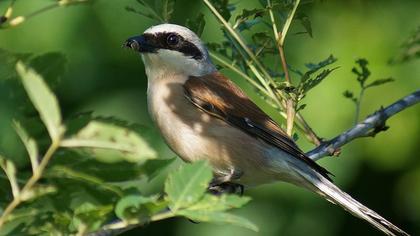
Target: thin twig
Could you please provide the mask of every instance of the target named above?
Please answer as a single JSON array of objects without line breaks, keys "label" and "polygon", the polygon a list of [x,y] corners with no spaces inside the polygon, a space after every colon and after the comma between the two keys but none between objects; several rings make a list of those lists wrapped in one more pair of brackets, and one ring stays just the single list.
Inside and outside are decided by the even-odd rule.
[{"label": "thin twig", "polygon": [[353,140],[362,137],[373,136],[379,132],[386,129],[385,123],[387,119],[401,111],[407,108],[420,102],[420,89],[411,94],[399,100],[385,108],[382,108],[378,111],[368,116],[364,121],[360,122],[355,126],[332,139],[328,141],[323,142],[321,145],[306,154],[313,160],[318,160],[326,156],[330,156],[337,152],[338,149]]},{"label": "thin twig", "polygon": [[354,124],[356,125],[358,122],[360,117],[360,113],[362,101],[364,95],[365,87],[363,86],[360,91],[359,95],[359,99],[358,97],[356,104],[355,120]]},{"label": "thin twig", "polygon": [[0,230],[3,225],[12,211],[23,201],[24,201],[23,196],[30,192],[32,188],[38,181],[41,178],[44,171],[47,165],[53,156],[53,155],[60,146],[60,139],[56,139],[58,140],[54,140],[48,149],[38,167],[33,173],[31,177],[24,186],[20,192],[9,204],[3,212],[0,218]]},{"label": "thin twig", "polygon": [[[89,236],[112,236],[121,234],[127,231],[138,227],[143,225],[148,222],[140,221],[140,220],[137,222],[129,224],[121,220],[117,220],[117,221],[111,223],[104,226],[99,230],[98,231],[87,234]],[[173,217],[176,215],[170,210],[166,210],[162,212],[152,216],[149,220],[150,221],[158,221]]]},{"label": "thin twig", "polygon": [[[299,4],[299,0],[295,4],[292,11],[289,15],[283,27],[282,32],[278,32],[276,23],[272,9],[272,5],[270,0],[267,0],[267,5],[269,13],[275,39],[281,61],[281,65],[285,76],[285,79],[289,87],[291,84],[291,80],[289,70],[288,68],[284,51],[284,40],[288,30],[297,8]],[[287,120],[286,133],[291,137],[293,130],[294,118],[296,113],[295,110],[295,103],[292,98],[288,97],[286,100],[286,106]]]},{"label": "thin twig", "polygon": [[[31,18],[39,15],[43,13],[59,7],[61,7],[79,4],[84,3],[89,1],[91,0],[60,0],[56,2],[39,9],[32,12],[26,15],[23,15],[15,17],[9,20],[7,17],[7,21],[9,23],[4,26],[1,27],[3,28],[8,28],[17,26]],[[10,9],[10,16],[11,14],[12,8],[13,4],[12,3]],[[14,3],[16,0],[12,2],[13,3]]]}]

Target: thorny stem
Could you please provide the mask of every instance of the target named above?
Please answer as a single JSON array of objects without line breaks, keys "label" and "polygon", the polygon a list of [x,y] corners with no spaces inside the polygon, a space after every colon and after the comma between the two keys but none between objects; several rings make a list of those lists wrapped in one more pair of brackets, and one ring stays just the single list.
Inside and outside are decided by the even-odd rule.
[{"label": "thorny stem", "polygon": [[61,136],[59,139],[55,140],[52,141],[52,143],[48,149],[38,167],[33,173],[31,177],[24,186],[18,195],[14,197],[14,198],[6,208],[0,218],[0,229],[7,219],[7,218],[14,209],[23,201],[24,201],[23,196],[30,192],[32,188],[42,176],[44,170],[56,151],[60,146],[60,144]]}]

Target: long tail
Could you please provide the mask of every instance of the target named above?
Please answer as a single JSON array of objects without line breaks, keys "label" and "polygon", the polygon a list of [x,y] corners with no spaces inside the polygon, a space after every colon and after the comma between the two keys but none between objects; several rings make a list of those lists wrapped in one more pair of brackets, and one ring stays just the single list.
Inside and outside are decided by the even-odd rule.
[{"label": "long tail", "polygon": [[358,202],[349,195],[341,190],[331,182],[327,179],[318,173],[313,174],[317,176],[310,175],[306,173],[299,173],[300,175],[312,184],[312,190],[325,197],[330,201],[338,205],[355,216],[365,220],[375,227],[380,230],[384,233],[388,235],[397,236],[403,235],[408,236],[409,234],[405,232],[372,210]]}]

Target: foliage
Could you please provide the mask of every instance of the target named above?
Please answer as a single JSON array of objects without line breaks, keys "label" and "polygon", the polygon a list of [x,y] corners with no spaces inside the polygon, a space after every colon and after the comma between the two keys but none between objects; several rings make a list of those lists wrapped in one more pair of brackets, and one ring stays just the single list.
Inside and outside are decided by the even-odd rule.
[{"label": "foliage", "polygon": [[[48,53],[40,55],[29,53],[13,53],[0,49],[0,98],[6,100],[11,116],[8,125],[16,134],[0,136],[0,168],[0,215],[4,215],[7,205],[19,198],[18,205],[7,217],[0,231],[0,235],[82,234],[103,228],[114,229],[123,228],[130,224],[141,225],[171,217],[183,217],[199,222],[229,223],[256,230],[256,226],[245,219],[226,212],[231,209],[240,207],[248,202],[250,198],[231,195],[212,196],[205,191],[211,177],[211,171],[205,162],[183,165],[167,177],[162,191],[147,191],[152,179],[165,173],[166,168],[173,163],[175,159],[164,159],[150,140],[148,129],[111,117],[97,116],[90,112],[74,114],[73,109],[65,110],[69,105],[68,97],[60,107],[56,94],[56,87],[65,72],[68,58],[60,53]],[[259,0],[259,6],[245,7],[238,1],[212,0],[209,5],[214,7],[213,16],[221,22],[224,39],[216,42],[208,43],[210,54],[219,67],[231,70],[249,83],[267,104],[274,107],[280,116],[287,118],[285,102],[292,101],[292,108],[297,114],[307,106],[303,103],[308,93],[320,87],[337,67],[332,65],[338,60],[332,55],[320,62],[296,64],[285,60],[285,67],[280,64],[279,47],[289,47],[286,35],[303,33],[313,38],[314,32],[309,13],[301,7],[314,1],[278,0]],[[174,19],[174,12],[178,11],[175,0],[134,0],[126,10],[139,15],[142,22],[145,17],[157,22],[182,22],[199,35],[207,28],[216,26],[207,24],[204,12],[189,14],[190,18]],[[35,16],[55,8],[93,1],[83,0],[61,0],[39,9],[32,9],[24,14],[6,13],[0,17],[0,30],[22,25]],[[371,82],[367,60],[360,59],[353,70],[362,93],[357,97],[348,89],[344,95],[355,103],[359,113],[364,90],[390,82],[392,78],[380,79]],[[418,29],[402,47],[401,52],[392,62],[409,61],[418,57]],[[296,129],[301,134],[310,134],[301,119],[295,119]],[[295,217],[301,224],[298,212],[284,222],[290,225]],[[109,62],[100,60],[101,55],[94,54],[99,66]],[[96,27],[96,18],[89,15],[89,21]],[[272,202],[282,207],[277,196]],[[286,77],[286,71],[290,72],[290,82]],[[102,53],[107,52],[102,47],[98,47]],[[102,74],[98,73],[93,76],[102,78]],[[276,224],[283,221],[276,218]],[[299,138],[295,132],[293,139]],[[310,222],[317,222],[313,217]]]},{"label": "foliage", "polygon": [[409,37],[401,46],[400,52],[393,58],[389,61],[392,64],[407,62],[415,59],[420,57],[420,25]]},{"label": "foliage", "polygon": [[363,58],[356,60],[356,64],[360,67],[359,68],[355,67],[352,68],[352,73],[356,75],[356,80],[359,84],[360,88],[359,96],[357,98],[352,91],[348,90],[344,91],[343,94],[344,97],[350,100],[355,104],[356,108],[355,122],[356,124],[359,120],[361,106],[361,102],[363,98],[364,94],[367,89],[383,85],[394,81],[394,79],[393,78],[389,78],[377,79],[369,83],[366,83],[371,74],[371,73],[367,66],[368,65],[368,61],[366,59]]},{"label": "foliage", "polygon": [[[0,155],[0,166],[9,182],[11,190],[10,195],[0,197],[0,235],[13,235],[17,232],[29,235],[38,235],[47,232],[55,232],[59,234],[83,234],[97,230],[102,227],[120,227],[129,224],[141,224],[170,217],[183,216],[198,221],[234,224],[256,230],[256,226],[245,219],[224,211],[244,205],[250,199],[227,195],[213,196],[205,192],[212,177],[210,166],[204,162],[183,165],[179,170],[170,174],[165,185],[165,192],[146,196],[141,190],[141,185],[127,185],[126,181],[139,181],[153,178],[173,161],[169,159],[158,159],[155,151],[143,136],[142,130],[114,118],[93,117],[88,112],[64,122],[58,100],[43,79],[43,74],[59,76],[62,72],[54,73],[64,68],[61,63],[56,63],[57,57],[50,54],[35,57],[10,53],[2,50],[2,56],[7,62],[1,70],[11,72],[11,64],[16,64],[17,74],[29,98],[39,115],[39,122],[43,123],[51,140],[47,146],[31,136],[34,132],[29,126],[25,126],[27,119],[34,119],[23,114],[18,116],[23,122],[14,121],[14,128],[29,156],[27,163],[31,166],[31,170],[20,169],[16,167],[13,156]],[[119,226],[108,222],[117,217],[122,220]],[[16,75],[4,82],[18,82]],[[41,73],[37,72],[30,64],[41,68]],[[50,65],[47,70],[41,65]],[[22,59],[33,63],[27,63],[16,58]],[[118,170],[123,170],[124,174],[120,174]]]}]

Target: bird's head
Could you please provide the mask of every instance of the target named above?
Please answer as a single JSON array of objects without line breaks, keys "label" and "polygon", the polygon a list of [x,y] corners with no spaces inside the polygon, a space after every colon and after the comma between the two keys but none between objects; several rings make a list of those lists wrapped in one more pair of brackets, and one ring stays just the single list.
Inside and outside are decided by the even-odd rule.
[{"label": "bird's head", "polygon": [[148,28],[142,35],[131,37],[125,42],[124,46],[142,54],[142,57],[145,64],[146,70],[160,70],[165,69],[180,73],[184,73],[193,76],[202,76],[213,72],[216,70],[209,57],[207,50],[198,36],[188,28],[182,26],[171,24],[161,24]]}]

